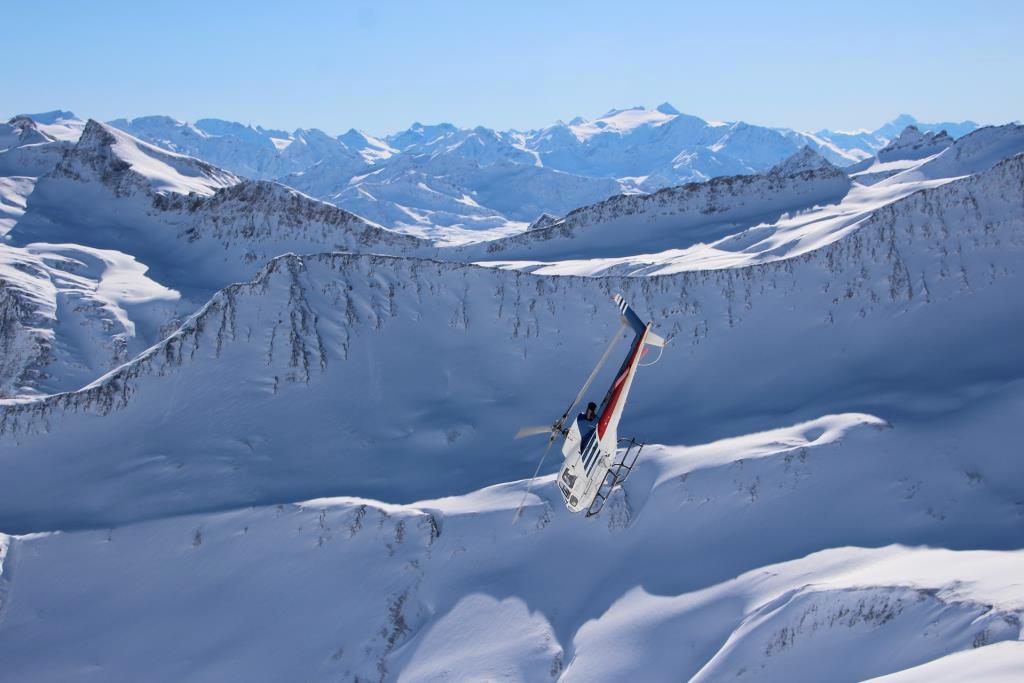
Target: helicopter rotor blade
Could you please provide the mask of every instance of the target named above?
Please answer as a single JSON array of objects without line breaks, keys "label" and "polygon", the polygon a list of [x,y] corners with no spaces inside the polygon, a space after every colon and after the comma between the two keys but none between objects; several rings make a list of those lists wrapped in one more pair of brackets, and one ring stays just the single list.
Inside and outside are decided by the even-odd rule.
[{"label": "helicopter rotor blade", "polygon": [[539,473],[555,440],[555,435],[553,434],[550,438],[534,473],[528,482],[522,497],[513,517],[512,524],[514,527],[520,517],[528,496]]},{"label": "helicopter rotor blade", "polygon": [[521,428],[515,435],[513,439],[518,439],[541,434],[549,434],[553,431],[553,427],[550,425],[545,426],[530,426]]}]

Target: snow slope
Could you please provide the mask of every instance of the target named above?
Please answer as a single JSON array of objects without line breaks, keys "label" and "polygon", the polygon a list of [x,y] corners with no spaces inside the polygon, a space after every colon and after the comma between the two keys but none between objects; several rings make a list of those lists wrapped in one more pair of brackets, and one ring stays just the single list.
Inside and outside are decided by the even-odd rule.
[{"label": "snow slope", "polygon": [[134,357],[173,330],[175,317],[181,313],[180,294],[157,283],[145,275],[147,268],[123,252],[90,248],[79,245],[35,243],[19,249],[0,244],[0,307],[4,312],[4,328],[0,336],[3,359],[0,363],[0,397],[54,393],[81,388],[102,373]]},{"label": "snow slope", "polygon": [[928,132],[923,133],[914,126],[908,126],[900,135],[879,151],[875,156],[868,158],[857,164],[847,167],[846,171],[859,183],[869,185],[892,176],[896,173],[909,169],[919,164],[920,160],[937,154],[955,143],[953,139],[943,131],[938,133]]},{"label": "snow slope", "polygon": [[275,183],[245,180],[200,160],[166,152],[91,120],[80,140],[55,169],[36,184],[23,217],[10,237],[15,244],[37,241],[74,241],[94,247],[123,250],[144,260],[152,269],[167,274],[161,281],[177,286],[204,289],[203,299],[232,281],[247,279],[268,259],[288,251],[364,249],[382,252],[412,252],[430,248],[427,242],[385,230],[352,214]]},{"label": "snow slope", "polygon": [[[98,123],[89,122],[79,142],[65,154],[54,170],[34,183],[12,180],[0,185],[31,193],[23,210],[13,196],[7,249],[0,253],[0,266],[8,276],[0,277],[0,291],[9,311],[9,324],[3,332],[6,347],[20,349],[6,358],[0,384],[6,397],[77,389],[161,340],[216,291],[232,282],[249,280],[265,262],[283,252],[362,249],[387,253],[433,253],[430,243],[386,230],[342,210],[267,181],[248,181],[196,159],[166,152]],[[126,310],[116,302],[125,298],[135,303]],[[123,291],[113,293],[108,282],[118,282]],[[153,296],[135,294],[139,283]]]},{"label": "snow slope", "polygon": [[777,221],[783,214],[820,203],[835,204],[850,191],[850,182],[846,175],[810,150],[806,148],[765,174],[721,178],[664,189],[650,195],[618,195],[599,203],[574,210],[561,219],[522,234],[485,242],[464,250],[469,258],[512,260],[530,258],[558,261],[586,259],[591,263],[600,263],[597,259],[685,248],[737,233],[749,226]]},{"label": "snow slope", "polygon": [[[483,262],[545,274],[599,275],[612,273],[651,275],[715,268],[730,268],[799,256],[830,244],[866,222],[888,222],[889,211],[903,202],[916,202],[915,193],[928,192],[943,196],[942,186],[974,175],[985,175],[1003,159],[1024,153],[1024,127],[1011,124],[979,129],[938,153],[901,166],[885,179],[866,186],[855,179],[852,185],[834,169],[817,168],[790,175],[776,171],[765,176],[717,179],[709,183],[665,190],[649,197],[620,196],[591,207],[583,207],[546,228],[468,248],[467,253]],[[993,182],[1009,182],[1000,170],[991,173],[1004,178]],[[956,186],[946,192],[957,194]]]},{"label": "snow slope", "polygon": [[988,648],[958,652],[922,665],[872,680],[889,683],[955,683],[969,679],[987,681],[991,683],[1012,683],[1020,678],[1020,671],[1024,669],[1024,648],[1019,641],[1003,641]]},{"label": "snow slope", "polygon": [[72,144],[78,140],[84,128],[86,122],[78,117],[71,111],[55,110],[49,112],[30,114],[22,114],[14,118],[26,118],[32,120],[47,137],[53,140],[62,141]]},{"label": "snow slope", "polygon": [[50,172],[64,154],[74,144],[59,130],[53,135],[53,127],[42,125],[25,116],[18,116],[5,123],[0,123],[0,178],[9,177],[27,177],[34,178]]},{"label": "snow slope", "polygon": [[14,226],[24,212],[28,196],[34,187],[35,179],[31,177],[19,176],[0,176],[0,238],[4,237]]},{"label": "snow slope", "polygon": [[108,186],[113,186],[119,194],[129,194],[137,189],[158,194],[169,193],[211,195],[218,189],[239,183],[238,177],[201,160],[164,150],[132,137],[116,129],[91,120],[86,125],[75,147],[65,156],[55,170],[56,175],[80,180],[98,177]]},{"label": "snow slope", "polygon": [[974,121],[926,123],[921,122],[909,114],[902,114],[872,131],[864,129],[852,131],[840,131],[820,130],[813,133],[805,132],[798,133],[786,130],[780,131],[787,135],[795,135],[804,139],[811,138],[818,140],[822,145],[834,147],[839,154],[859,162],[871,157],[901,134],[908,127],[912,126],[923,132],[936,134],[944,132],[954,139],[966,135],[979,127]]},{"label": "snow slope", "polygon": [[[7,673],[17,679],[278,680],[553,680],[571,681],[672,680],[860,680],[933,663],[946,669],[949,656],[972,657],[974,671],[1002,667],[1019,650],[1024,609],[1024,553],[1001,548],[1019,531],[1021,514],[1003,494],[1023,476],[992,444],[987,428],[1009,426],[1024,396],[1016,387],[1013,411],[987,405],[981,421],[909,432],[865,414],[834,415],[770,432],[694,447],[648,447],[634,476],[598,518],[571,515],[562,507],[550,476],[539,483],[519,524],[509,524],[525,482],[509,483],[460,496],[396,506],[363,499],[333,498],[185,516],[96,530],[0,537],[0,651]],[[47,643],[47,657],[32,656],[41,641]],[[953,549],[919,546],[942,539]]]},{"label": "snow slope", "polygon": [[[952,409],[1022,375],[1021,357],[1003,341],[1024,332],[1020,309],[1006,306],[1016,292],[1024,225],[1019,207],[1024,158],[1018,155],[986,173],[904,199],[829,245],[795,258],[742,267],[645,278],[557,278],[401,257],[335,254],[277,258],[251,283],[227,288],[169,339],[81,391],[40,399],[8,401],[0,414],[0,475],[25,482],[25,491],[52,490],[60,505],[18,494],[0,501],[0,515],[9,530],[37,530],[73,524],[110,524],[163,514],[325,495],[342,479],[349,493],[401,501],[505,480],[527,468],[533,450],[523,442],[501,448],[508,456],[480,458],[523,424],[543,423],[561,411],[569,388],[555,395],[540,391],[555,377],[563,387],[582,380],[616,323],[607,298],[619,290],[673,342],[657,371],[642,379],[628,422],[643,437],[668,443],[740,433],[829,412],[867,410],[888,419]],[[85,447],[94,456],[69,462],[66,453]]]}]

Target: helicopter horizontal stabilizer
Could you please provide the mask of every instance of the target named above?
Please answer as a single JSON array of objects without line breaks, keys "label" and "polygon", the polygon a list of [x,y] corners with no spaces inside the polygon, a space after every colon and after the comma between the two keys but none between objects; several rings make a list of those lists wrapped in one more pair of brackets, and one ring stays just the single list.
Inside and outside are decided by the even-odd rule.
[{"label": "helicopter horizontal stabilizer", "polygon": [[666,344],[666,340],[652,331],[649,331],[645,340],[645,344],[657,347],[662,347]]}]

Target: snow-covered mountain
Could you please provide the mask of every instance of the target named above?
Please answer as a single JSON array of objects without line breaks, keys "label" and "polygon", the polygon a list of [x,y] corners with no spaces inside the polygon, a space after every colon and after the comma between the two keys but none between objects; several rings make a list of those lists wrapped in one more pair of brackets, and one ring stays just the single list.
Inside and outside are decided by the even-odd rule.
[{"label": "snow-covered mountain", "polygon": [[[566,513],[549,476],[537,487],[519,525],[509,524],[525,483],[501,485],[465,495],[400,506],[353,498],[328,498],[168,518],[105,529],[0,537],[3,594],[11,596],[0,623],[0,656],[14,679],[169,679],[330,680],[714,681],[727,679],[852,681],[901,672],[901,680],[1013,680],[1024,665],[1022,635],[1024,554],[1004,548],[1022,520],[1006,497],[1004,475],[1020,480],[989,431],[952,423],[930,439],[912,426],[891,426],[864,414],[845,414],[697,447],[647,447],[634,478],[600,517],[588,519]],[[1008,428],[1013,410],[988,408],[988,426]],[[42,641],[49,656],[31,656]],[[188,627],[201,614],[203,628]]]},{"label": "snow-covered mountain", "polygon": [[247,280],[270,259],[284,252],[363,249],[386,253],[433,253],[430,243],[386,230],[345,211],[274,183],[242,179],[203,161],[160,149],[98,122],[90,121],[76,144],[67,150],[52,172],[33,182],[28,199],[8,233],[0,268],[5,274],[0,287],[9,312],[3,341],[8,350],[2,395],[46,393],[80,387],[160,340],[219,289],[235,281]]},{"label": "snow-covered mountain", "polygon": [[[59,677],[90,664],[86,678],[218,676],[403,679],[546,678],[565,680],[712,680],[756,673],[759,680],[858,679],[922,667],[956,669],[967,655],[979,670],[1014,671],[1021,658],[1020,501],[1024,473],[1005,448],[1022,406],[1020,356],[1000,339],[1024,333],[1024,318],[1004,305],[1019,288],[1024,158],[1017,156],[980,175],[914,194],[833,245],[801,257],[758,266],[653,278],[557,278],[403,258],[344,255],[277,258],[253,283],[227,288],[169,340],[82,392],[10,405],[2,412],[4,477],[21,483],[0,505],[8,531],[81,528],[73,533],[17,535],[3,541],[3,613],[0,646],[10,671],[26,677]],[[426,483],[445,493],[476,478],[516,450],[499,435],[562,407],[540,378],[582,376],[610,326],[605,297],[621,289],[674,340],[659,365],[645,370],[629,413],[630,427],[645,435],[680,436],[777,424],[792,426],[694,447],[647,447],[639,469],[598,518],[568,515],[549,476],[536,488],[518,526],[509,523],[525,482],[399,506],[352,498],[307,499],[318,492],[357,491],[360,478],[393,492]],[[168,638],[201,611],[225,640],[211,645],[204,629]],[[51,647],[46,659],[27,655],[41,638]],[[523,448],[513,469],[527,470],[530,452]],[[464,465],[450,460],[468,439]],[[82,632],[104,624],[83,646]]]},{"label": "snow-covered mountain", "polygon": [[946,131],[952,138],[959,138],[978,128],[979,124],[972,121],[927,123],[921,122],[909,114],[901,114],[872,132],[877,138],[888,139],[894,138],[909,126],[914,126],[922,131],[935,132]]},{"label": "snow-covered mountain", "polygon": [[575,259],[596,259],[680,249],[734,234],[749,226],[776,221],[785,213],[823,204],[837,204],[851,189],[848,176],[815,152],[806,147],[763,174],[720,177],[709,181],[666,188],[651,194],[617,195],[599,203],[574,210],[563,218],[510,237],[484,242],[466,249],[467,253],[491,260],[542,259],[556,261]]},{"label": "snow-covered mountain", "polygon": [[652,191],[672,185],[726,175],[763,172],[807,145],[834,164],[845,166],[866,158],[885,145],[907,125],[916,124],[923,131],[938,131],[944,129],[957,138],[979,127],[973,122],[934,124],[917,123],[914,118],[904,115],[872,132],[864,131],[848,134],[822,130],[814,133],[764,127],[742,122],[710,122],[680,112],[670,104],[665,103],[652,110],[639,107],[612,111],[592,121],[577,119],[568,124],[562,123],[524,135],[525,146],[536,152],[545,166],[589,176],[633,177],[642,189]]},{"label": "snow-covered mountain", "polygon": [[62,126],[40,124],[28,116],[17,116],[5,123],[0,123],[0,177],[37,177],[47,172],[53,168],[73,142],[67,138],[71,136]]},{"label": "snow-covered mountain", "polygon": [[[403,500],[449,492],[454,479],[465,489],[510,477],[524,466],[518,457],[479,459],[515,423],[534,423],[564,399],[552,396],[547,409],[531,416],[544,377],[584,377],[594,348],[611,333],[615,318],[603,314],[610,291],[621,291],[687,350],[667,355],[636,401],[634,425],[649,437],[667,443],[769,427],[784,414],[796,420],[867,405],[888,419],[907,410],[909,402],[958,391],[965,375],[984,382],[1020,372],[1018,353],[1005,345],[970,354],[1024,324],[1013,315],[991,315],[1014,287],[1021,218],[1014,193],[1024,177],[1024,157],[1016,156],[981,173],[912,194],[871,214],[826,246],[792,257],[716,270],[690,270],[656,278],[583,278],[542,276],[403,257],[334,254],[277,257],[252,283],[225,289],[170,338],[80,392],[11,403],[0,417],[0,430],[19,445],[4,462],[24,468],[19,477],[63,494],[68,518],[118,524],[136,514],[183,513],[220,504],[240,505],[325,495],[340,478],[351,493]],[[54,508],[12,497],[0,503],[0,515],[43,529]],[[94,458],[72,471],[57,465],[65,444],[90,444],[90,451],[117,455]],[[923,353],[918,335],[956,318],[966,331],[931,341]],[[188,401],[166,403],[167,384],[188,387]],[[803,369],[817,349],[826,350],[820,375]],[[311,424],[304,417],[330,406],[332,419]],[[119,443],[136,431],[148,435],[127,448]],[[751,337],[760,340],[757,355],[742,352]],[[944,357],[963,356],[964,369],[956,371]],[[88,479],[88,497],[77,500],[73,492]],[[415,474],[397,480],[387,475],[396,468]],[[163,444],[160,459],[151,460],[153,442]],[[932,367],[942,362],[947,375],[935,378]],[[729,387],[713,388],[721,376],[731,376]],[[939,230],[936,223],[959,226],[956,232]],[[114,476],[125,460],[138,464]],[[778,385],[787,376],[801,377],[795,384]],[[459,362],[422,362],[449,356]]]},{"label": "snow-covered mountain", "polygon": [[[1024,662],[1021,591],[1024,466],[1013,456],[1024,397],[1024,362],[1013,341],[1024,336],[1024,310],[1018,302],[1024,258],[1024,126],[987,127],[961,136],[903,127],[850,169],[797,134],[741,124],[709,124],[664,107],[621,111],[548,129],[554,141],[568,133],[609,168],[632,162],[619,145],[645,140],[632,159],[655,153],[655,140],[697,132],[715,142],[657,159],[666,178],[713,162],[735,173],[638,195],[641,176],[589,175],[552,168],[527,134],[423,125],[384,139],[351,132],[340,142],[366,170],[335,190],[398,211],[437,201],[405,224],[435,240],[395,232],[288,186],[239,173],[91,120],[75,129],[66,113],[12,121],[1,132],[29,175],[0,175],[0,457],[0,658],[15,679],[279,680],[857,680],[886,675],[897,681],[1015,675]],[[544,444],[510,440],[519,425],[548,423],[560,413],[617,329],[616,291],[669,340],[663,355],[643,362],[620,431],[649,441],[632,476],[595,518],[572,515],[562,506],[548,462],[531,492],[526,481]],[[324,138],[203,122],[206,137],[270,138],[276,164],[288,148],[315,150]],[[510,188],[528,188],[519,203],[535,211],[528,230],[507,218]],[[603,186],[616,195],[551,213],[541,207]],[[296,185],[329,179],[322,159],[290,175]],[[465,216],[488,228],[467,243]]]},{"label": "snow-covered mountain", "polygon": [[876,158],[850,177],[807,148],[764,175],[721,178],[705,183],[666,189],[649,196],[619,196],[590,207],[583,207],[545,228],[468,247],[463,251],[474,260],[546,274],[598,275],[603,274],[654,275],[701,269],[734,267],[800,256],[834,242],[916,191],[938,187],[962,177],[986,171],[1001,160],[1024,152],[1024,125],[1011,124],[979,129],[945,148],[941,135],[929,156],[921,156],[923,150],[910,144],[900,153],[895,145],[886,154],[911,157],[882,162]]},{"label": "snow-covered mountain", "polygon": [[[593,120],[578,119],[531,132],[501,132],[481,127],[462,129],[447,123],[428,125],[414,123],[409,129],[379,138],[354,130],[333,138],[318,130],[277,131],[209,118],[190,124],[161,116],[114,120],[111,124],[154,144],[206,160],[241,175],[258,179],[275,179],[389,227],[397,227],[420,235],[465,238],[465,230],[482,231],[480,238],[523,228],[543,213],[559,215],[626,190],[649,192],[676,185],[718,177],[764,172],[807,145],[836,165],[844,166],[869,158],[914,119],[904,115],[873,132],[839,133],[824,130],[811,133],[739,123],[710,122],[682,113],[666,102],[652,110],[641,107],[613,110]],[[955,138],[977,127],[972,121],[959,124],[916,124],[927,132],[944,125]]]},{"label": "snow-covered mountain", "polygon": [[318,163],[329,164],[334,172],[351,176],[364,171],[368,163],[358,151],[350,150],[345,143],[317,129],[299,129],[291,133],[216,119],[202,119],[193,124],[179,121],[165,116],[147,116],[130,120],[122,119],[111,121],[109,125],[129,133],[136,137],[183,154],[203,159],[221,167],[253,179],[275,179],[305,169]]},{"label": "snow-covered mountain", "polygon": [[938,133],[944,131],[954,139],[961,137],[978,128],[979,124],[972,121],[928,123],[921,122],[909,114],[902,114],[872,131],[865,129],[854,131],[840,131],[820,130],[813,133],[783,130],[783,134],[799,136],[804,139],[815,139],[825,146],[833,146],[843,155],[858,161],[874,156],[876,152],[893,140],[909,126],[913,126],[920,131]]},{"label": "snow-covered mountain", "polygon": [[404,137],[389,139],[389,145],[405,144],[401,153],[380,168],[358,178],[338,180],[339,176],[317,166],[303,173],[285,178],[284,182],[386,225],[423,230],[439,226],[456,226],[485,229],[507,226],[512,221],[521,228],[545,211],[562,214],[582,204],[600,200],[621,190],[621,185],[613,179],[585,177],[547,168],[537,163],[535,156],[523,148],[519,138],[481,128],[467,131],[446,128],[434,135],[424,134],[422,139],[412,142]]},{"label": "snow-covered mountain", "polygon": [[922,159],[937,154],[955,143],[953,138],[944,131],[934,132],[923,132],[913,125],[909,125],[906,129],[873,156],[846,168],[847,172],[861,184],[872,184],[912,167]]}]

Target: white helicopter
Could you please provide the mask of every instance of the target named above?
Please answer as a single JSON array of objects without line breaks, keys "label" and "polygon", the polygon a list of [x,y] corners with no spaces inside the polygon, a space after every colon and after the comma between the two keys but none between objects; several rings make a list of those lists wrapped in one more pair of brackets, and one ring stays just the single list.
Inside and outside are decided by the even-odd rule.
[{"label": "white helicopter", "polygon": [[[564,437],[562,448],[564,459],[558,475],[558,487],[569,510],[573,512],[587,511],[587,517],[599,513],[611,491],[627,477],[644,445],[633,439],[623,439],[624,450],[621,457],[617,457],[620,443],[617,431],[634,376],[649,345],[663,350],[666,341],[652,331],[652,323],[644,323],[620,295],[616,294],[613,299],[620,311],[622,325],[613,337],[606,351],[574,400],[558,420],[546,427],[523,427],[514,438],[550,433],[548,445],[535,472],[528,485],[516,514],[516,519],[553,442],[560,436]],[[630,328],[634,334],[630,349],[601,404],[592,414],[592,421],[581,415],[566,428],[565,421],[587,391],[619,339],[623,328]]]}]

